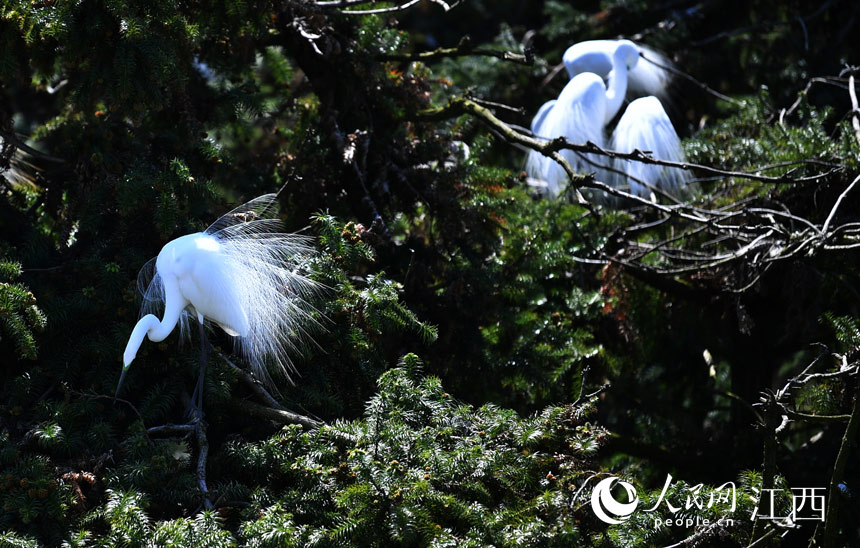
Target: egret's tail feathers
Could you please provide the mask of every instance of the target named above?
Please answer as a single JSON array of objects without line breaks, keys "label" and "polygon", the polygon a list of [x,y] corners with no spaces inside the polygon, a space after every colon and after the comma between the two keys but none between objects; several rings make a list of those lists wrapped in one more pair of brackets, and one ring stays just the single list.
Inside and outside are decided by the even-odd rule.
[{"label": "egret's tail feathers", "polygon": [[144,309],[141,310],[141,317],[148,313],[152,313],[156,314],[160,311],[144,310],[147,306],[158,306],[159,302],[163,307],[164,293],[163,286],[156,270],[156,262],[157,258],[155,257],[146,262],[139,272],[137,279],[137,291],[142,296]]},{"label": "egret's tail feathers", "polygon": [[259,379],[271,386],[271,372],[290,378],[290,373],[296,373],[291,357],[301,353],[312,341],[311,333],[318,329],[320,314],[310,303],[322,289],[322,285],[309,278],[310,262],[316,252],[311,237],[283,232],[282,223],[276,218],[277,208],[276,194],[267,194],[235,209],[218,219],[206,232],[219,241],[242,307],[247,315],[250,330],[246,336],[236,338],[237,347]]},{"label": "egret's tail feathers", "polygon": [[[611,148],[620,152],[649,151],[655,159],[682,163],[685,159],[680,140],[660,101],[655,97],[644,97],[631,102],[613,132]],[[650,196],[654,189],[674,196],[690,179],[689,172],[680,168],[668,167],[629,160],[615,160],[615,168],[627,175],[616,176],[616,186],[628,185],[631,193],[644,197]]]},{"label": "egret's tail feathers", "polygon": [[205,234],[214,235],[221,230],[238,225],[242,225],[253,221],[268,220],[280,227],[280,221],[277,220],[277,215],[279,208],[276,194],[270,193],[256,198],[235,208],[229,212],[223,215],[207,228]]}]

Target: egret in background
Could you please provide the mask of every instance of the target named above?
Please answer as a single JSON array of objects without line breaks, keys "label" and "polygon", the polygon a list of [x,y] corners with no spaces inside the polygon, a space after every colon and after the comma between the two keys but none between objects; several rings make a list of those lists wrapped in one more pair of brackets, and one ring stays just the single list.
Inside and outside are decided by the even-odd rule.
[{"label": "egret in background", "polygon": [[668,89],[673,75],[665,67],[672,67],[673,63],[663,55],[646,46],[626,40],[592,40],[578,43],[569,47],[563,55],[563,63],[571,79],[584,71],[596,74],[605,80],[613,69],[612,56],[620,45],[633,45],[639,52],[640,59],[629,71],[626,95],[629,100],[646,96],[657,96],[664,102],[668,100]]},{"label": "egret in background", "polygon": [[[303,270],[314,253],[309,237],[281,232],[281,222],[274,217],[277,207],[276,194],[269,194],[255,199],[222,216],[205,231],[183,236],[167,243],[154,260],[154,274],[151,260],[139,274],[138,285],[144,294],[141,317],[133,329],[124,352],[122,373],[117,388],[117,395],[127,372],[145,337],[154,342],[163,341],[179,323],[182,333],[187,335],[191,321],[196,320],[199,326],[202,347],[200,373],[192,401],[200,418],[202,411],[202,397],[208,349],[205,327],[216,325],[233,338],[240,353],[250,365],[256,377],[270,385],[269,367],[287,376],[292,369],[290,355],[307,336],[307,327],[314,322],[314,310],[308,302],[321,286],[305,275]],[[155,314],[163,307],[163,315],[160,320]]]},{"label": "egret in background", "polygon": [[[679,162],[685,160],[680,140],[659,99],[653,95],[636,99],[625,110],[613,132],[609,134],[607,129],[619,111],[630,88],[631,78],[636,75],[636,88],[656,92],[664,90],[669,76],[653,70],[636,71],[640,63],[640,47],[629,41],[602,40],[581,43],[569,48],[565,55],[565,65],[573,76],[556,100],[545,103],[532,121],[532,131],[536,136],[548,139],[563,137],[569,142],[583,144],[589,141],[601,147],[609,143],[609,148],[622,152],[637,150],[650,151],[655,158]],[[631,193],[645,197],[651,196],[653,189],[671,193],[685,184],[689,177],[684,170],[625,160],[616,160],[610,163],[606,157],[564,150],[559,153],[579,172],[595,172],[597,178],[616,187],[629,186]],[[525,168],[529,177],[544,182],[549,195],[556,196],[566,187],[567,175],[559,164],[535,151],[530,151]]]}]

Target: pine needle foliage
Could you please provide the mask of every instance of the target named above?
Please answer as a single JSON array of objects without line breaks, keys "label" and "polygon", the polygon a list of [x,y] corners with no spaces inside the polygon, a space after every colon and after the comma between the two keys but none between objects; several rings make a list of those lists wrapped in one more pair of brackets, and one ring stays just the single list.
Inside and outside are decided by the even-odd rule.
[{"label": "pine needle foliage", "polygon": [[368,401],[363,418],[352,422],[340,421],[310,433],[291,427],[263,443],[250,446],[237,444],[227,450],[235,468],[255,483],[264,474],[270,486],[245,513],[263,516],[247,524],[240,534],[254,546],[333,546],[418,545],[513,546],[525,541],[531,545],[565,546],[581,538],[577,519],[569,504],[573,482],[579,482],[605,436],[602,430],[585,421],[591,405],[553,407],[527,418],[489,404],[478,408],[458,403],[434,377],[421,377],[421,363],[415,355],[406,355],[398,367],[381,375],[378,394]]},{"label": "pine needle foliage", "polygon": [[22,272],[20,263],[15,262],[0,258],[0,342],[5,338],[15,346],[18,355],[22,358],[36,359],[37,355],[37,346],[34,333],[45,328],[46,318],[42,311],[36,306],[35,296],[23,284],[13,282],[20,277]]}]

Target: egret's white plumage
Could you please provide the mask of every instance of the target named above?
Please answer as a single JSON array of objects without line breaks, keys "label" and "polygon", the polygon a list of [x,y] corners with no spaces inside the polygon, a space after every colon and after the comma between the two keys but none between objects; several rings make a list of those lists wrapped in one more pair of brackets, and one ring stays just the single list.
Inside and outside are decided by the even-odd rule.
[{"label": "egret's white plumage", "polygon": [[[613,133],[610,148],[622,152],[630,152],[634,150],[649,151],[654,158],[677,162],[685,160],[680,140],[660,101],[656,97],[650,96],[638,99],[630,103],[618,123]],[[643,181],[665,192],[673,193],[680,189],[689,179],[689,172],[681,169],[634,161],[619,159],[613,163],[616,170],[626,173],[628,177],[618,176],[622,182],[628,182],[631,193],[641,196],[649,196],[652,190],[641,184]]]},{"label": "egret's white plumage", "polygon": [[[606,139],[603,127],[609,123],[621,107],[626,89],[627,71],[638,62],[638,52],[631,42],[630,46],[616,48],[613,52],[613,57],[618,63],[618,69],[611,71],[607,85],[597,73],[585,72],[577,75],[568,82],[554,104],[545,103],[532,123],[532,130],[536,136],[547,139],[562,137],[573,143],[583,144],[590,141],[603,148]],[[532,150],[527,159],[526,170],[529,177],[546,182],[549,195],[556,196],[565,186],[567,175],[558,163],[538,152]],[[597,171],[600,178],[605,179],[603,172],[594,166],[603,163],[601,156],[580,154],[570,150],[563,150],[559,152],[576,171],[589,172]]]},{"label": "egret's white plumage", "polygon": [[[606,102],[600,98],[605,97],[606,89],[599,77],[591,73],[584,73],[570,80],[552,106],[546,110],[542,120],[538,120],[539,113],[532,125],[534,135],[549,140],[559,137],[564,137],[570,142],[582,144],[590,141],[602,147],[605,143],[605,136],[602,128],[606,110]],[[550,196],[555,197],[564,189],[568,178],[561,165],[550,158],[536,151],[531,151],[527,157],[526,170],[529,177],[545,182]],[[560,150],[560,155],[564,157],[577,172],[585,172],[598,171],[586,159],[597,161],[601,160],[591,155],[582,155],[570,150]]]},{"label": "egret's white plumage", "polygon": [[[621,108],[625,95],[630,96],[631,87],[635,88],[634,93],[664,93],[669,73],[639,58],[641,47],[627,40],[597,40],[577,44],[568,49],[564,57],[565,65],[572,77],[557,99],[544,104],[533,119],[532,130],[536,136],[548,139],[563,137],[571,143],[583,144],[588,141],[622,152],[649,151],[657,159],[680,162],[685,160],[680,140],[659,99],[654,96],[637,99],[628,106],[612,134],[607,134],[607,127]],[[598,179],[617,186],[629,185],[631,192],[642,197],[651,195],[651,186],[665,192],[675,191],[689,179],[685,170],[644,164],[636,161],[618,160],[612,163],[613,168],[627,175],[620,175],[594,166],[609,165],[609,159],[596,155],[582,155],[564,149],[561,153],[577,172],[595,172]],[[566,186],[567,177],[560,164],[533,150],[527,158],[526,169],[529,178],[544,181],[550,195],[555,196]],[[655,52],[647,49],[646,56],[669,63]]]},{"label": "egret's white plumage", "polygon": [[636,44],[628,40],[593,40],[580,42],[569,47],[563,55],[563,62],[566,69],[571,78],[585,72],[590,72],[606,79],[613,68],[612,59],[615,50],[622,44],[631,45],[644,55],[646,59],[642,59],[629,71],[627,94],[629,99],[650,95],[654,95],[666,100],[666,94],[671,78],[671,73],[662,67],[672,66],[672,62],[664,56],[652,49],[640,44]]},{"label": "egret's white plumage", "polygon": [[533,134],[538,134],[539,129],[549,113],[558,100],[554,99],[549,101],[548,101],[541,106],[532,121],[530,128]]},{"label": "egret's white plumage", "polygon": [[[269,194],[251,201],[221,217],[205,231],[184,236],[167,243],[154,261],[150,261],[140,274],[138,284],[145,294],[140,318],[130,337],[123,356],[123,374],[134,359],[145,336],[155,343],[165,339],[179,323],[183,332],[187,332],[190,319],[217,325],[234,338],[240,351],[260,379],[270,381],[267,365],[286,375],[292,368],[290,355],[306,337],[306,329],[313,320],[313,310],[308,301],[320,286],[304,275],[304,267],[314,252],[309,237],[281,232],[281,223],[273,217],[277,203],[275,195]],[[163,310],[162,320],[155,315]]]}]

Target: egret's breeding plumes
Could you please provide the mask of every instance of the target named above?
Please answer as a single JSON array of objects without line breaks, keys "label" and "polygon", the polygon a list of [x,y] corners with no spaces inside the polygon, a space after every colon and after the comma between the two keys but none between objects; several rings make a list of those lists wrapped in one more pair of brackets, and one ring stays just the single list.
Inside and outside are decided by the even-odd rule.
[{"label": "egret's breeding plumes", "polygon": [[[625,110],[613,132],[608,133],[608,128],[622,107],[625,98],[643,93],[662,94],[666,89],[670,75],[660,67],[640,58],[641,47],[627,40],[598,40],[577,44],[568,49],[564,57],[565,65],[572,77],[557,99],[543,104],[532,121],[532,131],[538,138],[551,139],[562,137],[574,144],[592,143],[621,152],[648,151],[657,159],[678,162],[685,160],[680,140],[659,99],[655,95],[636,99]],[[594,172],[597,179],[616,187],[629,187],[631,193],[647,198],[654,190],[673,194],[690,178],[685,170],[626,160],[611,161],[605,156],[562,150],[561,154],[577,172]],[[527,158],[526,171],[530,179],[543,181],[550,196],[557,196],[565,187],[568,178],[560,164],[533,150]],[[661,59],[661,64],[669,62],[649,49],[646,56]]]},{"label": "egret's breeding plumes", "polygon": [[[680,139],[658,97],[650,96],[637,99],[630,103],[613,131],[610,148],[619,152],[648,151],[656,159],[678,162],[683,162],[685,158]],[[689,181],[690,175],[686,170],[631,160],[617,159],[613,163],[615,170],[615,186],[621,186],[625,181],[629,186],[630,192],[639,196],[649,196],[652,191],[646,184],[673,195]]]},{"label": "egret's breeding plumes", "polygon": [[[217,325],[235,339],[237,349],[250,365],[258,379],[270,383],[269,370],[288,375],[292,367],[290,356],[307,337],[307,328],[314,323],[314,310],[308,301],[321,286],[306,276],[307,264],[314,252],[309,237],[282,232],[281,222],[274,217],[277,207],[276,195],[269,194],[250,201],[221,217],[205,231],[180,237],[166,244],[155,259],[145,266],[138,278],[139,289],[143,292],[142,316],[132,331],[123,356],[123,368],[120,385],[145,336],[155,343],[164,340],[178,324],[186,334],[194,318],[200,323],[202,335],[204,324]],[[202,341],[205,366],[206,342]],[[162,319],[155,315],[163,310]],[[201,381],[197,388],[202,392]]]}]

